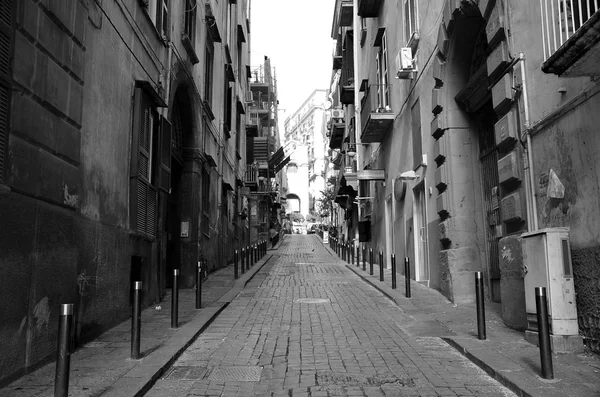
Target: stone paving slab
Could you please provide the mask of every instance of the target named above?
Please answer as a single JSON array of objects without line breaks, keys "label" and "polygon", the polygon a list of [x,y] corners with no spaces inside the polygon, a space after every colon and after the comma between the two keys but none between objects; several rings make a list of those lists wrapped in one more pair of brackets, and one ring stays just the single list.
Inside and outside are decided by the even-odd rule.
[{"label": "stone paving slab", "polygon": [[[369,275],[369,263],[363,272],[362,260],[360,267],[346,263],[346,267],[394,301],[406,314],[415,320],[438,323],[441,327],[434,332],[492,376],[508,387],[519,396],[528,397],[554,397],[563,396],[596,397],[600,396],[600,358],[593,353],[553,354],[554,380],[541,379],[539,348],[524,340],[524,334],[505,326],[501,319],[500,305],[486,302],[486,341],[477,340],[476,304],[455,305],[438,292],[413,281],[411,285],[411,298],[405,297],[405,277],[401,274],[397,274],[397,289],[391,289],[391,271],[384,268],[384,282],[379,279],[379,266],[374,264],[374,275]],[[419,334],[423,329],[419,326],[413,328],[407,326],[403,328],[410,333],[414,330]],[[332,256],[337,257],[333,250],[326,246]]]},{"label": "stone paving slab", "polygon": [[[170,292],[165,298],[163,302],[142,310],[141,345],[142,358],[138,360],[130,359],[131,322],[128,320],[112,328],[93,341],[76,350],[71,356],[69,387],[69,397],[91,396],[98,397],[127,397],[143,395],[153,384],[218,315],[273,256],[272,250],[235,281],[233,265],[211,273],[202,285],[202,309],[195,310],[195,289],[179,290],[179,327],[175,329],[170,328]],[[54,395],[55,363],[50,363],[0,389],[0,397],[49,397]]]}]

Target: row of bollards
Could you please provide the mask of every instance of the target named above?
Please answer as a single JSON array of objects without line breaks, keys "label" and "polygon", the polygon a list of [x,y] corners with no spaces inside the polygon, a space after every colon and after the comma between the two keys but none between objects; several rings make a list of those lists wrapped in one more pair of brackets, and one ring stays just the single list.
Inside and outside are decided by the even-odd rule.
[{"label": "row of bollards", "polygon": [[[58,328],[58,339],[54,394],[55,397],[67,397],[69,385],[71,345],[73,326],[73,304],[61,304]],[[141,332],[142,296],[142,281],[133,281],[133,295],[131,337],[131,359],[141,359]],[[262,240],[255,244],[242,249],[241,257],[236,249],[234,253],[234,279],[239,278],[239,268],[243,274],[245,270],[249,270],[252,264],[257,263],[267,252],[268,246],[266,240]],[[173,269],[173,283],[171,301],[171,328],[178,328],[179,285],[180,269]],[[201,309],[202,303],[202,274],[205,269],[205,261],[199,261],[197,265],[196,282],[196,290],[195,309]]]},{"label": "row of bollards", "polygon": [[234,253],[234,277],[235,279],[239,278],[240,274],[244,274],[253,265],[259,261],[262,257],[266,255],[268,247],[266,240],[260,240],[257,244],[251,245],[241,249],[240,254],[236,249]]},{"label": "row of bollards", "polygon": [[[368,253],[369,257],[367,258],[367,249],[363,244],[361,256],[361,246],[356,247],[356,253],[352,243],[338,240],[336,237],[330,237],[329,242],[330,248],[343,260],[352,265],[356,264],[359,268],[362,256],[362,270],[366,272],[367,259],[369,263],[369,275],[374,275],[374,253],[371,247]],[[410,265],[410,259],[405,256],[405,289],[407,298],[411,298]],[[392,289],[397,289],[397,271],[395,254],[391,254],[391,275]],[[378,254],[380,277],[380,281],[384,282],[384,252],[379,250]],[[356,254],[356,263],[355,260],[355,252]]]}]

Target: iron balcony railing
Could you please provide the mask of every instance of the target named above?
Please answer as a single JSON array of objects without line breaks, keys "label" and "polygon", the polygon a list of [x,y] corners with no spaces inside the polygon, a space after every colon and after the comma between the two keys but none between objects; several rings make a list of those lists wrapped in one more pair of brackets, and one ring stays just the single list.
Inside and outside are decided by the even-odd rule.
[{"label": "iron balcony railing", "polygon": [[248,183],[257,183],[258,179],[258,170],[256,166],[252,165],[247,165],[246,168],[245,177],[245,181]]},{"label": "iron balcony railing", "polygon": [[543,51],[544,61],[551,57],[592,15],[600,9],[600,0],[539,0],[541,13],[542,27]]}]

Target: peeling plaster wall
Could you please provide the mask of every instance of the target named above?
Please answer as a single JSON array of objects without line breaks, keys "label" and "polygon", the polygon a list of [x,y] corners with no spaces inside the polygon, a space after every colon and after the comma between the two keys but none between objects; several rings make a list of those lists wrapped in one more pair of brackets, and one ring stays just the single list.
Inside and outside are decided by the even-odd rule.
[{"label": "peeling plaster wall", "polygon": [[[600,139],[597,133],[597,127],[600,122],[600,95],[595,95],[537,134],[533,137],[535,180],[540,228],[565,226],[570,228],[571,251],[577,301],[580,332],[586,339],[586,344],[596,351],[600,351],[600,230],[600,158],[598,154],[600,147]],[[564,198],[553,198],[548,196],[547,177],[552,169],[565,187]]]}]

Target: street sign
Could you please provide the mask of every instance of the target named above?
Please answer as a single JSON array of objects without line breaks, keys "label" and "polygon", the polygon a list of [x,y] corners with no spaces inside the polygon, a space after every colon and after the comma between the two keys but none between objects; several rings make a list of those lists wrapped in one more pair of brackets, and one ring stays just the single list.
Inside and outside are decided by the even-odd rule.
[{"label": "street sign", "polygon": [[328,238],[329,238],[329,234],[328,231],[324,231],[323,234],[323,242],[324,244],[328,244],[329,243]]},{"label": "street sign", "polygon": [[373,169],[369,170],[359,170],[357,173],[357,178],[359,181],[366,180],[376,180],[385,181],[385,170],[383,169]]}]

